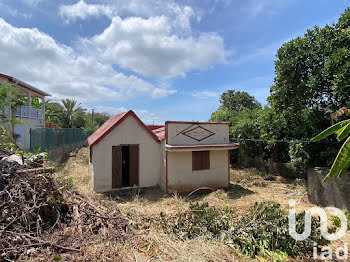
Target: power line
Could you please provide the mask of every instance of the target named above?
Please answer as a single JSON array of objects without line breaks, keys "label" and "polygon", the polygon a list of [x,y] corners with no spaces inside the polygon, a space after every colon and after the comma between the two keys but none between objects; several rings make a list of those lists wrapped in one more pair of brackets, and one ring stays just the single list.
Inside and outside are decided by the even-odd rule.
[{"label": "power line", "polygon": [[312,142],[310,140],[306,140],[292,139],[293,140],[287,139],[257,139],[239,138],[231,138],[232,140],[245,141],[263,142],[270,142],[287,143],[297,142],[300,143],[320,143],[337,144],[341,142],[322,141]]}]

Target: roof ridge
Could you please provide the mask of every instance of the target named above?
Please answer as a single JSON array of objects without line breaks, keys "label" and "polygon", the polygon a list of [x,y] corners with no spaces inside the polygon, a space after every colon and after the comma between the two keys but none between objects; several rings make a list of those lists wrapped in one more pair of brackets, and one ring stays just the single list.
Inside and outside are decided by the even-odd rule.
[{"label": "roof ridge", "polygon": [[149,129],[135,113],[131,110],[130,110],[118,114],[113,116],[110,118],[93,133],[93,134],[88,137],[88,142],[90,146],[92,146],[96,144],[100,141],[109,133],[129,116],[132,115],[147,132],[159,143],[159,139],[157,135]]}]

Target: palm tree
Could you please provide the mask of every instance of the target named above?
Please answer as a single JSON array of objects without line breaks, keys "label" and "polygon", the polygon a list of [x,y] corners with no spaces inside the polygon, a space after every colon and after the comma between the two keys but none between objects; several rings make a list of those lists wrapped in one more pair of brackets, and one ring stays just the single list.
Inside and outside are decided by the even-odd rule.
[{"label": "palm tree", "polygon": [[80,108],[81,103],[77,104],[79,103],[75,100],[73,99],[62,99],[61,101],[63,105],[62,119],[62,123],[64,127],[72,128],[73,126],[73,121],[76,115],[80,112],[82,112],[86,110],[81,107]]}]

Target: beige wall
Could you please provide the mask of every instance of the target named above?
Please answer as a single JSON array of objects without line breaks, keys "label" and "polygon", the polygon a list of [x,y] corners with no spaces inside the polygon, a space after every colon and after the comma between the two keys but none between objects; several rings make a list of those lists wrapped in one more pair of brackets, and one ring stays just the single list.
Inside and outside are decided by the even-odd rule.
[{"label": "beige wall", "polygon": [[[181,145],[202,144],[212,144],[229,143],[229,124],[201,124],[179,123],[173,123],[169,122],[167,125],[167,133],[168,139],[167,143],[171,145]],[[199,126],[202,127],[214,133],[214,135],[200,141],[198,141],[183,134],[184,130],[190,130]],[[207,133],[204,130],[198,129],[200,133],[201,132]]]},{"label": "beige wall", "polygon": [[165,140],[164,138],[161,142],[160,149],[161,155],[160,162],[161,160],[160,167],[161,172],[160,175],[160,186],[162,190],[166,191],[166,157],[165,144]]},{"label": "beige wall", "polygon": [[202,187],[219,188],[228,186],[228,150],[221,150],[219,151],[210,151],[210,169],[206,170],[200,170],[192,171],[192,152],[168,152],[167,155],[168,163],[167,161],[168,185],[168,192],[188,192]]},{"label": "beige wall", "polygon": [[92,182],[94,190],[98,192],[108,191],[112,189],[112,146],[115,146],[123,144],[139,144],[139,187],[146,187],[160,185],[161,161],[160,143],[155,140],[139,123],[133,116],[129,116],[98,143],[93,146],[92,167],[91,173],[92,177]]}]

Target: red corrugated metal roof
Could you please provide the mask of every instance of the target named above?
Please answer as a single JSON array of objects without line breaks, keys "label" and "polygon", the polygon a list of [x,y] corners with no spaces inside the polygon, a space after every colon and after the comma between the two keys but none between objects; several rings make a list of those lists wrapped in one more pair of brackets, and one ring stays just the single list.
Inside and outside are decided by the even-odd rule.
[{"label": "red corrugated metal roof", "polygon": [[163,125],[147,125],[147,127],[151,130],[157,129],[165,126]]},{"label": "red corrugated metal roof", "polygon": [[165,126],[160,126],[162,127],[152,130],[152,132],[159,138],[157,139],[161,140],[165,139]]},{"label": "red corrugated metal roof", "polygon": [[132,110],[129,110],[129,111],[118,114],[112,117],[108,120],[100,127],[90,136],[89,135],[88,142],[90,146],[92,146],[96,144],[101,140],[118,125],[125,119],[129,116],[133,116],[140,124],[141,126],[145,128],[154,139],[159,142],[159,140],[158,136],[147,127],[137,116]]}]

